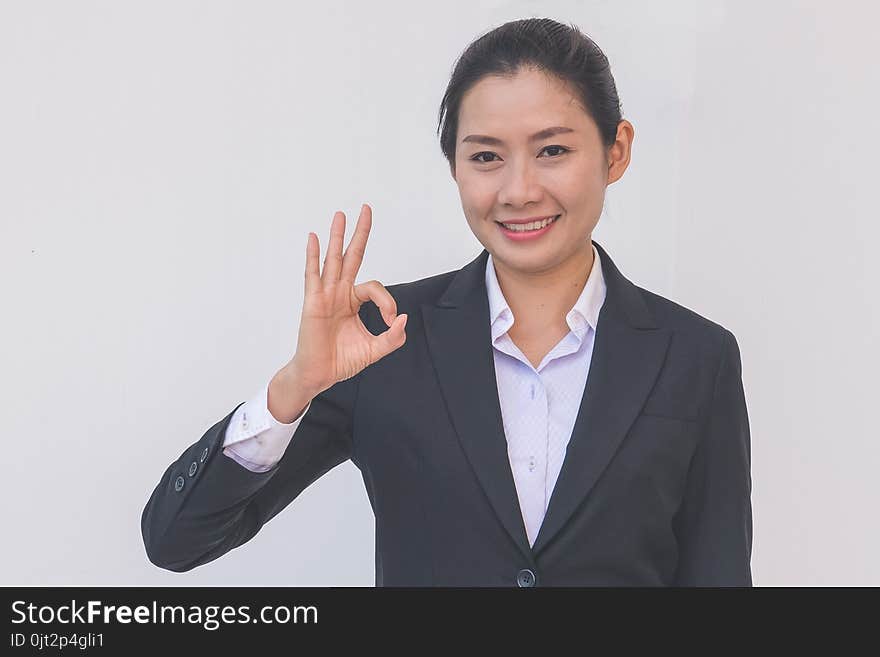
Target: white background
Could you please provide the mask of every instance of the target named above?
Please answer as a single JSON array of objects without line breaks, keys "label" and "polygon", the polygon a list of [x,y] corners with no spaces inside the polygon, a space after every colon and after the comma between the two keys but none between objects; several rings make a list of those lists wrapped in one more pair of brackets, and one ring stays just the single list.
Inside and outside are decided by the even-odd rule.
[{"label": "white background", "polygon": [[359,281],[405,282],[460,268],[483,248],[469,230],[436,133],[439,105],[455,60],[473,38],[509,20],[539,15],[576,23],[610,58],[626,118],[636,126],[632,160],[624,178],[609,187],[603,216],[594,235],[628,278],[729,328],[739,341],[751,428],[754,523],[753,573],[755,585],[880,584],[878,377],[880,321],[877,208],[878,81],[877,8],[864,1],[491,2],[151,2],[3,2],[0,6],[0,225],[2,457],[0,585],[374,585],[374,520],[359,472],[350,461],[325,474],[245,545],[187,574],[164,572],[146,559],[139,526],[142,509],[166,467],[205,430],[254,393],[293,355],[301,307],[307,232],[317,231],[324,251],[334,211],[346,211],[349,241],[361,202],[372,204],[375,221]]}]

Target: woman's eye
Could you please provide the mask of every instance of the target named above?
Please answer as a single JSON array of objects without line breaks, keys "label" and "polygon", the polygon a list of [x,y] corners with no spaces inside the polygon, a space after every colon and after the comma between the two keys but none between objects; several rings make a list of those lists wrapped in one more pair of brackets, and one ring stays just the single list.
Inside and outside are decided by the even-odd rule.
[{"label": "woman's eye", "polygon": [[[494,157],[496,154],[492,152],[485,151],[476,154],[470,158],[471,160],[482,163],[489,163],[491,160],[482,159],[482,156],[490,156]],[[555,155],[551,155],[551,157],[558,157],[571,149],[557,145],[550,145],[543,148],[541,152],[551,149],[557,149],[562,152]]]},{"label": "woman's eye", "polygon": [[570,151],[566,148],[558,145],[551,145],[545,147],[541,150],[554,149],[560,149],[561,151],[560,155],[563,153]]},{"label": "woman's eye", "polygon": [[492,160],[485,160],[481,159],[481,156],[486,155],[494,156],[496,154],[489,152],[480,152],[471,157],[471,160],[476,161],[482,163],[487,163]]}]

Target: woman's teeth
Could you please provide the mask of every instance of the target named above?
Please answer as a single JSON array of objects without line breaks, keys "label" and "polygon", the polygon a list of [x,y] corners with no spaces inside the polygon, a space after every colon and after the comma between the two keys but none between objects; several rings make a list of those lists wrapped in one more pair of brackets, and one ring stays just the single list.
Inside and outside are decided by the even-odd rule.
[{"label": "woman's teeth", "polygon": [[533,222],[525,224],[501,224],[510,231],[521,232],[540,229],[545,227],[557,219],[560,216],[559,215],[546,219],[540,222]]}]

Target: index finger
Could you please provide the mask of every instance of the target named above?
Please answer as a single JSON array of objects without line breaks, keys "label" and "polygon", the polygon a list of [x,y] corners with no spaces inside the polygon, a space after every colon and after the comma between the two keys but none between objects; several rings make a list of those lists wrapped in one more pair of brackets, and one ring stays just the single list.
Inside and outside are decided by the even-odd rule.
[{"label": "index finger", "polygon": [[346,280],[353,284],[363,260],[368,237],[371,226],[371,209],[369,205],[363,203],[355,230],[345,252],[343,259],[343,263],[340,280]]}]

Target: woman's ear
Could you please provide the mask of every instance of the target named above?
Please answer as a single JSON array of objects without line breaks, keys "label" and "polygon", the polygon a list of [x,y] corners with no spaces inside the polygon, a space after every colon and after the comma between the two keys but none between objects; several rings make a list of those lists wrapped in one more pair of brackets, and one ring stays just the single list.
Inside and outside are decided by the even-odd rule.
[{"label": "woman's ear", "polygon": [[607,184],[611,184],[621,178],[629,163],[631,155],[631,148],[634,137],[634,126],[628,121],[624,119],[619,122],[617,132],[615,143],[608,149],[609,167]]}]

